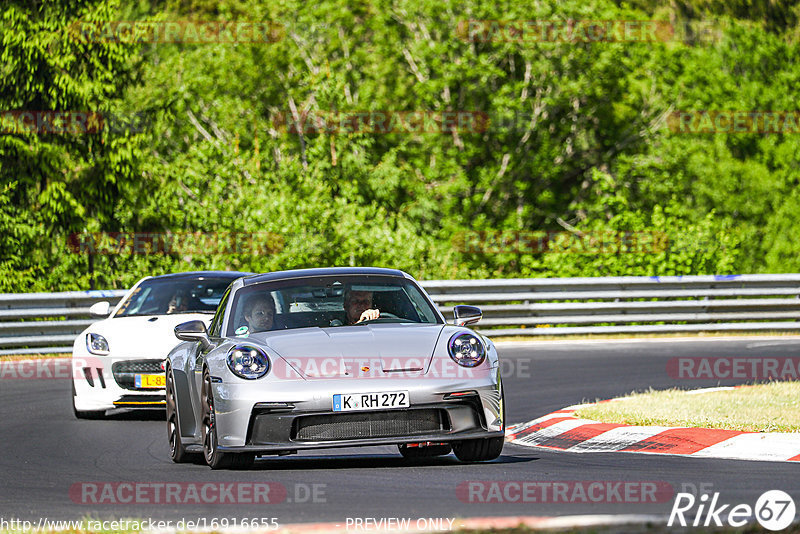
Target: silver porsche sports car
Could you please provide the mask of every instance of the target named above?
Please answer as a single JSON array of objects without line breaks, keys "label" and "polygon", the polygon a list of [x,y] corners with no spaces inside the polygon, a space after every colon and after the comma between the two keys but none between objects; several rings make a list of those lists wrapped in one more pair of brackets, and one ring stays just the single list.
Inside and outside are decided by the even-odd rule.
[{"label": "silver porsche sports car", "polygon": [[287,271],[243,277],[233,282],[223,296],[209,327],[197,319],[175,326],[175,335],[182,340],[168,355],[166,370],[167,423],[171,457],[176,462],[190,461],[202,454],[211,468],[250,466],[257,456],[290,454],[309,449],[396,444],[404,458],[419,458],[453,453],[462,461],[486,461],[499,457],[504,443],[504,403],[498,355],[492,342],[466,326],[481,320],[481,310],[471,306],[454,307],[455,324],[447,324],[442,314],[412,277],[401,271],[376,268],[328,268]]}]

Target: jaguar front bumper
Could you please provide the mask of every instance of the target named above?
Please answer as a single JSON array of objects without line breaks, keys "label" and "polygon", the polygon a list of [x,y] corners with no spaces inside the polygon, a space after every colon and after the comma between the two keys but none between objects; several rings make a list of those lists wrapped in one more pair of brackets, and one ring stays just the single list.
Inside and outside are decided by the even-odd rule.
[{"label": "jaguar front bumper", "polygon": [[90,358],[73,358],[73,381],[75,388],[75,405],[78,410],[105,410],[119,408],[148,409],[165,409],[165,393],[163,388],[142,387],[137,382],[137,375],[152,375],[164,374],[161,359],[123,359],[107,357],[92,357]]}]

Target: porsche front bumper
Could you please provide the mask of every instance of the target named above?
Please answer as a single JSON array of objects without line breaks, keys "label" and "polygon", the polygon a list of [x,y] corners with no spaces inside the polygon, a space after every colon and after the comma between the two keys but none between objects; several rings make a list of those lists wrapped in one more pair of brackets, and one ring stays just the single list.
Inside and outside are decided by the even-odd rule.
[{"label": "porsche front bumper", "polygon": [[[255,452],[274,453],[279,451],[426,442],[443,443],[472,439],[504,436],[505,429],[501,386],[494,375],[480,380],[455,381],[438,379],[410,381],[378,380],[355,383],[351,380],[323,380],[278,384],[265,395],[264,388],[252,388],[247,385],[215,384],[215,418],[219,450],[231,452]],[[333,394],[345,392],[395,391],[400,389],[409,391],[410,403],[409,408],[339,412],[332,409]]]}]

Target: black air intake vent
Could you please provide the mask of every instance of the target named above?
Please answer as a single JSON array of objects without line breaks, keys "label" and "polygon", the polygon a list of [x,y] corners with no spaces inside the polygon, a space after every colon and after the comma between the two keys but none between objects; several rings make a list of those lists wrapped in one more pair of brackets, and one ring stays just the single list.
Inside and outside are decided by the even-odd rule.
[{"label": "black air intake vent", "polygon": [[303,416],[296,420],[296,429],[293,433],[293,439],[301,441],[329,441],[408,436],[419,434],[441,433],[449,430],[449,419],[442,409],[418,409],[412,410],[381,412],[361,412],[357,413]]}]

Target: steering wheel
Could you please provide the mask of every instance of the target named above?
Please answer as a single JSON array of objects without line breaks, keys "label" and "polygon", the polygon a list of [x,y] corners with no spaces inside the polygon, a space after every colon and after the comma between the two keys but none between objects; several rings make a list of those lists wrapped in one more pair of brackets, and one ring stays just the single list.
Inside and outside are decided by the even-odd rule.
[{"label": "steering wheel", "polygon": [[366,320],[354,324],[361,325],[366,324],[383,319],[401,319],[397,315],[387,312],[381,312],[378,318],[374,319]]}]

